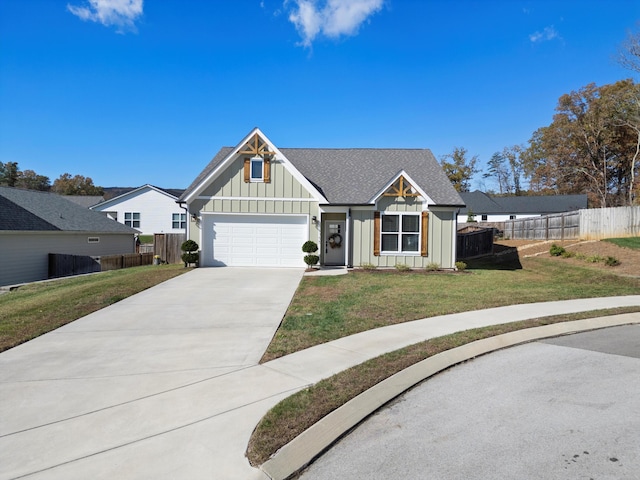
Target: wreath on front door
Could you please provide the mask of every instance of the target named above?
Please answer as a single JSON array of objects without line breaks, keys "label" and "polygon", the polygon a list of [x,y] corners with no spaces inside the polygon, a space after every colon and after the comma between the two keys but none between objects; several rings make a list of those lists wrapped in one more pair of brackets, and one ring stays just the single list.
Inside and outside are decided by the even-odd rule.
[{"label": "wreath on front door", "polygon": [[342,241],[342,237],[339,233],[335,233],[330,236],[329,235],[328,241],[331,248],[337,248],[341,246]]}]

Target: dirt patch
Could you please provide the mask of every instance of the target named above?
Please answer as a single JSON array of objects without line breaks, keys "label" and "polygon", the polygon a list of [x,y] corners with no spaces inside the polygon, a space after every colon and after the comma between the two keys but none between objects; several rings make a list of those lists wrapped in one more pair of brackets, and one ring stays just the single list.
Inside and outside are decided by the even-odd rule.
[{"label": "dirt patch", "polygon": [[[544,241],[535,242],[523,240],[501,240],[495,245],[499,248],[517,248],[520,258],[525,258],[535,256],[550,258],[578,266],[583,266],[596,269],[623,276],[640,276],[640,250],[621,247],[607,241],[581,241],[577,240],[563,241]],[[586,259],[553,257],[548,253],[553,243],[563,247],[568,251],[586,257]],[[613,257],[620,261],[620,265],[613,267],[606,266],[603,261],[595,262],[589,260],[597,257],[602,258]]]}]

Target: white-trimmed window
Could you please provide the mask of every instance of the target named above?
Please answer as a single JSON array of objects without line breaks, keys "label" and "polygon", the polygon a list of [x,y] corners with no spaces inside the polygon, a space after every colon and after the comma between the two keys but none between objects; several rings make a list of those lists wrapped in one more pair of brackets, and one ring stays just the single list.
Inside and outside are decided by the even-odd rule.
[{"label": "white-trimmed window", "polygon": [[124,215],[124,224],[133,228],[139,228],[140,226],[140,222],[141,214],[138,212],[125,212]]},{"label": "white-trimmed window", "polygon": [[88,237],[88,243],[93,244],[99,243],[100,242],[100,238],[98,237]]},{"label": "white-trimmed window", "polygon": [[262,182],[264,179],[264,161],[262,157],[257,156],[250,159],[250,176],[251,182]]},{"label": "white-trimmed window", "polygon": [[405,253],[420,254],[420,214],[397,213],[399,214],[381,214],[381,249],[383,253]]},{"label": "white-trimmed window", "polygon": [[172,228],[175,229],[185,229],[186,227],[186,214],[184,213],[176,213],[172,214]]}]

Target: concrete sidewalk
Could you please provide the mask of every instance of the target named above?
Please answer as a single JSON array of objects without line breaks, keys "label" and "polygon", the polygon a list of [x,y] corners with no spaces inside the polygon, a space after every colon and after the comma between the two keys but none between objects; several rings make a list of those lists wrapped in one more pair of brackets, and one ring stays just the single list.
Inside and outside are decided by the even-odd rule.
[{"label": "concrete sidewalk", "polygon": [[640,304],[640,296],[631,296],[514,306],[425,319],[358,334],[259,365],[259,359],[278,326],[303,274],[302,270],[270,269],[202,268],[176,278],[6,352],[0,355],[0,479],[28,478],[39,479],[136,479],[159,478],[186,479],[266,479],[266,473],[249,465],[244,455],[249,437],[261,417],[280,400],[317,381],[380,354],[413,343],[460,330],[542,316]]}]

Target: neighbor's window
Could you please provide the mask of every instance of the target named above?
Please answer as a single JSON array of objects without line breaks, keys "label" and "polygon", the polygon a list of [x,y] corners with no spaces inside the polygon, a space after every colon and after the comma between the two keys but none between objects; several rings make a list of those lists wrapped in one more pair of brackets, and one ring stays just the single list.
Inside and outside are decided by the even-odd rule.
[{"label": "neighbor's window", "polygon": [[176,213],[172,214],[172,228],[175,229],[182,229],[186,228],[186,214],[184,213]]},{"label": "neighbor's window", "polygon": [[100,242],[100,238],[98,237],[88,237],[88,243],[98,243]]},{"label": "neighbor's window", "polygon": [[252,157],[250,163],[251,181],[263,181],[264,161],[262,157]]},{"label": "neighbor's window", "polygon": [[488,217],[487,214],[483,214],[481,217],[482,222],[483,221],[487,221]]},{"label": "neighbor's window", "polygon": [[509,218],[510,220],[514,220],[516,219],[516,215],[510,215]]},{"label": "neighbor's window", "polygon": [[381,216],[381,240],[382,251],[387,253],[396,252],[419,253],[420,226],[420,215],[412,214],[385,214]]},{"label": "neighbor's window", "polygon": [[138,212],[125,212],[124,217],[124,224],[131,227],[135,228],[139,228],[140,226],[140,213]]}]

